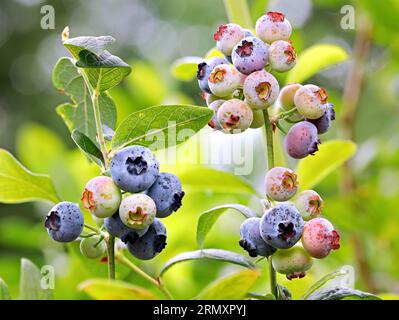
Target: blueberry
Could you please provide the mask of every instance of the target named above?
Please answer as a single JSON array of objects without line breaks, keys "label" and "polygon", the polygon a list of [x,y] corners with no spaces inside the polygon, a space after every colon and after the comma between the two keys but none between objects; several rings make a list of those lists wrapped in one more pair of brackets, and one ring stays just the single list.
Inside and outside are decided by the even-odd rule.
[{"label": "blueberry", "polygon": [[245,31],[237,24],[230,23],[228,24],[220,25],[214,35],[214,40],[217,41],[217,47],[220,52],[227,56],[230,56],[232,51],[234,47],[245,35]]},{"label": "blueberry", "polygon": [[237,70],[244,74],[248,75],[255,71],[261,70],[267,65],[269,55],[268,50],[268,45],[261,40],[255,37],[249,37],[241,40],[234,48],[232,54],[232,59],[233,63]]},{"label": "blueberry", "polygon": [[217,101],[213,101],[208,107],[214,111],[214,115],[208,124],[210,127],[216,130],[222,130],[222,126],[221,125],[217,120],[217,113],[220,107],[226,100],[215,100]]},{"label": "blueberry", "polygon": [[302,239],[302,243],[307,252],[313,257],[320,259],[325,257],[329,254],[331,250],[336,250],[340,248],[340,244],[339,243],[340,237],[338,233],[334,228],[332,224],[326,219],[322,218],[315,218],[306,223],[304,229]]},{"label": "blueberry", "polygon": [[254,34],[248,29],[243,29],[244,31],[244,36],[247,37],[254,37]]},{"label": "blueberry", "polygon": [[295,246],[286,250],[280,250],[275,253],[272,260],[273,268],[279,273],[286,275],[287,279],[291,280],[295,278],[302,278],[306,275],[306,271],[310,269],[313,263],[312,258],[300,244],[296,244]]},{"label": "blueberry", "polygon": [[249,128],[252,122],[253,118],[253,113],[251,109],[245,102],[238,99],[232,99],[223,103],[219,108],[217,114],[217,120],[218,124],[222,127],[223,132],[228,133],[239,133],[244,131]]},{"label": "blueberry", "polygon": [[296,193],[299,185],[296,173],[289,168],[281,167],[274,167],[268,171],[265,177],[265,184],[266,194],[271,198],[276,201],[286,201],[293,197]]},{"label": "blueberry", "polygon": [[245,98],[249,106],[253,109],[265,109],[272,105],[276,100],[279,94],[279,86],[278,82],[274,76],[264,70],[256,71],[246,77],[243,88]]},{"label": "blueberry", "polygon": [[260,225],[260,233],[262,238],[270,245],[279,249],[286,249],[291,247],[296,244],[299,240],[301,238],[304,226],[304,221],[295,206],[289,203],[280,203],[264,213]]},{"label": "blueberry", "polygon": [[131,254],[135,257],[142,260],[149,260],[153,258],[165,248],[166,244],[166,229],[162,222],[158,219],[155,219],[150,226],[147,232],[140,238],[133,242],[127,242],[127,247]]},{"label": "blueberry", "polygon": [[289,42],[281,40],[279,40],[272,43],[269,48],[269,63],[272,69],[278,72],[286,72],[292,69],[296,65],[297,61],[297,55],[295,50],[293,46]]},{"label": "blueberry", "polygon": [[126,242],[130,239],[136,239],[140,236],[144,235],[145,233],[148,229],[148,227],[142,230],[134,230],[126,226],[121,220],[119,215],[119,211],[112,216],[105,219],[104,220],[104,226],[108,233],[112,236],[119,238],[124,242]]},{"label": "blueberry", "polygon": [[249,218],[242,223],[240,227],[240,232],[241,238],[239,242],[240,246],[248,252],[251,257],[262,256],[267,257],[273,254],[277,250],[266,243],[260,235],[260,224],[261,218]]},{"label": "blueberry", "polygon": [[322,88],[312,84],[308,84],[303,86],[297,90],[294,96],[294,102],[297,109],[299,113],[303,116],[308,119],[317,119],[323,116],[324,113],[328,106],[327,102],[328,96],[326,91]]},{"label": "blueberry", "polygon": [[241,83],[241,78],[240,74],[234,66],[227,64],[222,64],[215,67],[211,72],[208,78],[208,84],[212,94],[221,97],[226,97],[232,95],[234,91],[240,87]]},{"label": "blueberry", "polygon": [[318,133],[318,134],[322,134],[326,133],[329,129],[331,125],[331,121],[335,120],[335,112],[333,108],[334,105],[331,103],[327,103],[327,108],[324,113],[323,116],[317,119],[307,119],[305,120],[312,123],[316,126]]},{"label": "blueberry", "polygon": [[317,134],[318,134],[316,126],[311,123],[306,121],[303,121],[298,123],[291,127],[286,136],[284,142],[286,151],[292,158],[296,159],[300,159],[304,158],[309,155],[314,155],[318,150],[318,146],[321,142]]},{"label": "blueberry", "polygon": [[199,86],[202,90],[209,94],[211,94],[211,92],[208,83],[208,78],[213,69],[217,66],[223,64],[228,64],[228,62],[226,59],[219,57],[212,57],[198,64],[197,69],[197,78]]},{"label": "blueberry", "polygon": [[298,196],[295,202],[296,206],[298,210],[301,214],[304,220],[309,220],[314,218],[321,214],[323,207],[323,200],[317,192],[313,190],[303,190]]},{"label": "blueberry", "polygon": [[127,147],[116,153],[112,160],[110,169],[112,178],[118,187],[123,190],[134,193],[143,191],[149,188],[154,182],[158,176],[159,172],[159,164],[153,152],[142,146],[130,146],[132,147]]},{"label": "blueberry", "polygon": [[292,28],[290,22],[286,19],[285,15],[279,12],[268,12],[267,14],[262,16],[257,20],[255,28],[257,34],[263,41],[267,43],[271,43],[278,40],[283,40],[287,41],[290,37],[292,32]]},{"label": "blueberry", "polygon": [[128,227],[132,229],[138,230],[142,230],[147,228],[151,224],[155,217],[156,213],[156,205],[154,201],[148,196],[144,194],[133,194],[126,197],[122,200],[119,210],[119,215],[122,222]]},{"label": "blueberry", "polygon": [[255,129],[260,128],[264,126],[264,118],[263,111],[261,110],[253,110],[253,120],[251,124],[250,128]]},{"label": "blueberry", "polygon": [[[294,99],[294,98],[296,91],[302,87],[302,85],[298,83],[293,83],[285,86],[281,89],[279,95],[278,100],[279,104],[284,110],[285,111],[289,111],[295,108]],[[301,115],[296,111],[294,114],[289,117],[289,120],[294,121],[296,121],[303,120],[303,116]]]},{"label": "blueberry", "polygon": [[104,256],[106,251],[106,245],[104,241],[100,240],[99,236],[96,235],[89,238],[82,239],[81,243],[80,244],[80,250],[83,256],[84,256],[90,259],[96,259],[100,258]]},{"label": "blueberry", "polygon": [[73,241],[78,238],[83,230],[84,222],[83,214],[79,208],[75,203],[67,202],[61,202],[54,206],[50,211],[47,216],[44,224],[47,229],[48,233],[55,241],[62,242],[69,242]]},{"label": "blueberry", "polygon": [[155,182],[146,192],[147,195],[152,198],[156,205],[157,212],[156,217],[160,218],[164,218],[176,211],[181,207],[182,203],[182,199],[185,193],[182,190],[181,182],[177,176],[173,174],[169,173],[161,173]]},{"label": "blueberry", "polygon": [[100,176],[92,179],[86,184],[83,195],[81,199],[85,208],[89,210],[92,214],[98,218],[103,218],[108,217],[112,215],[118,210],[121,200],[121,193],[111,178],[104,176]]}]

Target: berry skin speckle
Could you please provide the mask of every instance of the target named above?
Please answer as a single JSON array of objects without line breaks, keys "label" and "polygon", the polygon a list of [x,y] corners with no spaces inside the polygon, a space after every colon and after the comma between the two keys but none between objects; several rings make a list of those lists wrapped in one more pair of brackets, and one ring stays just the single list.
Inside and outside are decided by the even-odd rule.
[{"label": "berry skin speckle", "polygon": [[245,102],[238,99],[232,99],[223,103],[220,107],[217,113],[217,121],[222,128],[222,131],[228,133],[237,133],[242,132],[249,128],[252,122],[253,118],[253,112]]}]

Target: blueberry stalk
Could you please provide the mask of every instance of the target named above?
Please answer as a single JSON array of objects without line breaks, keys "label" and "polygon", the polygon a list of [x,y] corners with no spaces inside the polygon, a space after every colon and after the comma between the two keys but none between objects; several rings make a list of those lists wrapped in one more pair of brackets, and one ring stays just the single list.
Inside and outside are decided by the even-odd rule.
[{"label": "blueberry stalk", "polygon": [[115,237],[113,236],[109,236],[107,243],[107,247],[108,263],[108,277],[110,280],[114,280],[115,278],[115,254],[114,250],[115,244]]},{"label": "blueberry stalk", "polygon": [[151,276],[145,272],[128,259],[121,252],[117,252],[115,256],[117,260],[117,261],[126,266],[148,281],[149,282],[158,287],[158,288],[164,295],[168,300],[173,300],[173,298],[169,291],[167,289],[162,282],[161,279],[156,279]]},{"label": "blueberry stalk", "polygon": [[[275,166],[274,159],[273,131],[267,108],[263,112],[265,126],[266,140],[267,155],[268,163],[268,171]],[[270,285],[271,293],[275,296],[276,300],[278,298],[277,283],[276,276],[276,272],[273,267],[272,262],[272,255],[268,259],[269,263],[269,267]]]}]

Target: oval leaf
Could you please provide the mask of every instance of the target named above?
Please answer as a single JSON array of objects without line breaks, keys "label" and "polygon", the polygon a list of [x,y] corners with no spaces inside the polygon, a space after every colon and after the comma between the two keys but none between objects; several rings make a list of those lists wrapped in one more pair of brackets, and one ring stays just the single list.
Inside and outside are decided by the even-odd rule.
[{"label": "oval leaf", "polygon": [[7,284],[5,283],[3,279],[0,278],[0,300],[10,300],[11,298]]},{"label": "oval leaf", "polygon": [[179,80],[184,81],[190,81],[196,77],[197,69],[198,64],[204,60],[204,59],[200,57],[190,56],[189,57],[185,57],[177,60],[172,64],[171,68],[171,72],[173,76]]},{"label": "oval leaf", "polygon": [[197,299],[206,300],[239,300],[244,298],[259,276],[258,272],[254,270],[244,270],[215,281],[205,288],[197,297]]},{"label": "oval leaf", "polygon": [[341,287],[336,287],[323,289],[313,292],[306,300],[340,300],[344,299],[361,300],[381,300],[380,298],[372,294],[353,289],[349,288]]},{"label": "oval leaf", "polygon": [[336,45],[330,44],[319,44],[312,46],[302,52],[299,56],[298,61],[296,65],[288,74],[287,78],[286,83],[300,83],[308,79],[323,69],[346,60],[348,56],[347,52],[341,47]]},{"label": "oval leaf", "polygon": [[356,152],[357,148],[356,144],[350,141],[340,140],[331,140],[319,145],[319,151],[313,156],[309,156],[299,161],[297,169],[298,179],[301,190],[304,190],[313,188],[317,185],[328,175],[351,158],[353,157]]},{"label": "oval leaf", "polygon": [[20,163],[7,151],[0,148],[0,202],[7,203],[19,203],[40,200],[55,203],[59,201],[55,188],[52,181],[48,176],[35,174],[31,172]]},{"label": "oval leaf", "polygon": [[166,262],[162,269],[161,268],[160,276],[168,270],[169,268],[178,263],[186,261],[202,259],[208,259],[217,260],[221,261],[228,262],[246,267],[246,268],[255,269],[255,265],[245,257],[239,254],[229,251],[218,249],[203,249],[205,250],[200,250],[188,252],[185,252],[174,257]]},{"label": "oval leaf", "polygon": [[103,157],[101,152],[99,148],[85,135],[79,131],[78,130],[74,130],[71,135],[72,138],[76,144],[89,158],[100,166],[103,164]]},{"label": "oval leaf", "polygon": [[197,242],[198,246],[202,248],[206,237],[209,232],[219,217],[229,209],[234,209],[232,210],[240,212],[245,218],[255,217],[256,215],[251,209],[243,205],[237,204],[225,204],[227,205],[222,205],[203,212],[199,218],[197,228]]},{"label": "oval leaf", "polygon": [[[138,145],[142,145],[147,147],[152,146],[152,150],[162,149],[184,142],[206,125],[214,115],[211,109],[202,107],[185,105],[165,105],[163,106],[155,106],[133,113],[124,120],[117,129],[112,141],[112,148],[113,152],[132,144]],[[191,130],[191,132],[186,132],[178,142],[176,138],[182,130]]]},{"label": "oval leaf", "polygon": [[154,300],[158,299],[153,293],[144,288],[137,286],[121,281],[112,281],[105,279],[91,279],[84,282],[79,285],[79,289],[83,291],[87,294],[92,298],[96,300]]},{"label": "oval leaf", "polygon": [[29,260],[22,258],[21,261],[21,268],[20,283],[19,298],[23,300],[47,300],[51,298],[52,294],[51,289],[43,289],[41,282],[43,277],[38,267]]}]

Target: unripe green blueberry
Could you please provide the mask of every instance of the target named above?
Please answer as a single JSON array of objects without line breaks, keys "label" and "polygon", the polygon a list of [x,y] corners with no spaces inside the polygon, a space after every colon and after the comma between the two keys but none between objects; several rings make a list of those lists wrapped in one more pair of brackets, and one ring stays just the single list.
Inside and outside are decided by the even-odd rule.
[{"label": "unripe green blueberry", "polygon": [[217,41],[217,47],[220,52],[227,56],[231,56],[232,51],[234,47],[241,39],[245,37],[245,31],[238,24],[230,23],[228,24],[220,25],[214,35],[214,40]]},{"label": "unripe green blueberry", "polygon": [[217,113],[217,121],[222,128],[224,132],[236,133],[244,131],[249,128],[252,122],[253,118],[253,113],[250,107],[243,101],[236,99],[232,99],[223,103],[220,107]]},{"label": "unripe green blueberry", "polygon": [[[289,111],[295,108],[294,100],[294,96],[297,90],[301,88],[302,86],[301,84],[297,83],[293,83],[285,86],[281,89],[279,95],[278,100],[280,107],[282,107],[285,111]],[[293,121],[298,121],[303,119],[302,115],[300,115],[296,110],[296,112],[288,118]]]},{"label": "unripe green blueberry", "polygon": [[123,223],[128,227],[132,229],[141,230],[147,228],[151,224],[154,219],[156,215],[156,206],[154,201],[148,196],[144,194],[133,194],[124,198],[121,203],[119,210],[119,215]]},{"label": "unripe green blueberry", "polygon": [[211,91],[214,95],[221,97],[226,97],[232,94],[240,85],[241,80],[240,73],[236,70],[234,66],[225,64],[221,65],[215,67],[210,74],[208,78],[208,84]]},{"label": "unripe green blueberry", "polygon": [[253,120],[251,124],[250,128],[255,129],[260,128],[264,126],[264,120],[263,111],[261,110],[253,110]]},{"label": "unripe green blueberry", "polygon": [[269,48],[269,64],[272,68],[274,70],[278,72],[286,72],[292,69],[296,65],[297,61],[297,55],[295,50],[293,46],[289,42],[281,40],[279,40],[272,43]]},{"label": "unripe green blueberry", "polygon": [[252,73],[248,75],[244,83],[243,89],[245,98],[249,106],[253,109],[265,109],[272,105],[276,100],[279,94],[279,85],[277,81],[274,76],[264,70],[260,70]]},{"label": "unripe green blueberry", "polygon": [[218,122],[217,117],[217,113],[220,107],[226,100],[214,100],[208,107],[214,111],[214,115],[211,120],[208,124],[210,127],[216,130],[221,130],[223,129],[220,123]]},{"label": "unripe green blueberry", "polygon": [[308,84],[301,87],[300,89],[296,91],[294,98],[294,102],[296,106],[299,113],[306,118],[311,119],[317,119],[323,116],[324,113],[328,106],[327,102],[328,96],[326,91],[322,88],[312,84]]},{"label": "unripe green blueberry", "polygon": [[262,16],[257,20],[255,28],[257,34],[263,41],[267,43],[271,43],[278,40],[283,40],[287,41],[290,37],[292,32],[292,28],[290,23],[285,17],[285,15],[279,12],[269,12]]},{"label": "unripe green blueberry", "polygon": [[85,208],[98,218],[105,218],[111,216],[118,210],[121,200],[121,192],[110,177],[103,176],[99,176],[92,179],[86,184],[82,197],[82,201]]},{"label": "unripe green blueberry", "polygon": [[104,256],[106,251],[106,245],[104,241],[102,239],[100,242],[100,237],[96,235],[91,237],[82,239],[80,243],[80,250],[82,254],[86,257],[90,259],[96,259],[100,258]]},{"label": "unripe green blueberry", "polygon": [[273,254],[272,259],[273,268],[279,273],[286,275],[287,279],[291,280],[295,278],[301,278],[305,276],[305,272],[310,269],[313,263],[311,256],[305,250],[302,245],[298,244],[288,249],[284,250],[279,250]]},{"label": "unripe green blueberry", "polygon": [[316,218],[309,221],[305,224],[304,230],[302,236],[302,242],[303,246],[306,250],[312,257],[320,259],[325,257],[329,254],[331,250],[336,250],[340,248],[340,244],[339,243],[340,237],[338,233],[334,228],[332,224],[326,219],[322,218]]},{"label": "unripe green blueberry", "polygon": [[274,167],[268,171],[265,177],[265,184],[266,194],[271,198],[276,201],[286,201],[293,197],[297,191],[299,185],[298,181],[297,176],[294,171],[288,168],[282,167]]},{"label": "unripe green blueberry", "polygon": [[323,207],[323,200],[317,192],[313,190],[303,190],[298,196],[296,200],[296,206],[298,210],[301,214],[304,220],[309,220],[314,218],[321,214]]}]

